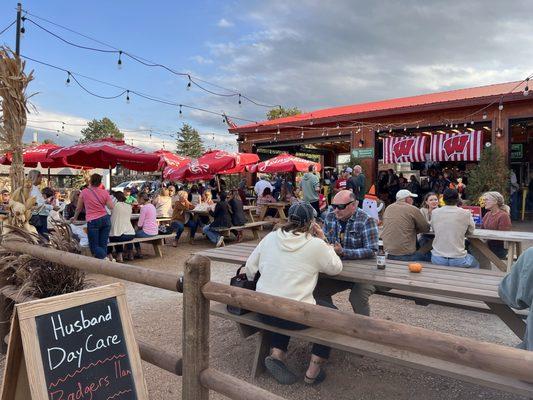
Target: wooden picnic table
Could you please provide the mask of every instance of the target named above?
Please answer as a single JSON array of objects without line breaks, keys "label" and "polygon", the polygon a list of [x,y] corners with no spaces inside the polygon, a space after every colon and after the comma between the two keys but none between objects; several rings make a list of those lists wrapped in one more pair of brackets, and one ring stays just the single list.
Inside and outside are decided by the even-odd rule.
[{"label": "wooden picnic table", "polygon": [[[508,306],[501,300],[498,294],[498,287],[505,274],[499,271],[483,270],[441,266],[430,264],[423,264],[423,270],[419,273],[412,273],[408,271],[407,262],[388,260],[386,270],[377,270],[375,259],[366,259],[362,260],[343,260],[343,270],[339,275],[327,277],[343,281],[365,283],[385,288],[394,289],[417,294],[438,296],[442,299],[441,304],[447,304],[447,298],[450,306],[456,304],[454,300],[467,300],[485,303],[489,308],[491,312],[495,314],[520,338],[524,337],[526,325],[524,321]],[[241,243],[220,248],[203,250],[197,253],[212,260],[238,264],[244,264],[257,244]]]},{"label": "wooden picnic table", "polygon": [[[475,229],[473,234],[466,236],[472,246],[492,262],[502,271],[509,271],[514,259],[515,253],[518,257],[522,251],[521,243],[524,241],[533,241],[533,232],[509,231],[503,231],[484,229]],[[498,258],[489,248],[486,242],[488,240],[498,240],[502,241],[508,245],[508,253],[507,262]],[[417,251],[424,254],[432,249],[432,241],[428,241],[429,242]],[[427,235],[434,235],[434,232],[428,232]]]},{"label": "wooden picnic table", "polygon": [[[156,218],[156,220],[158,223],[165,222],[169,222],[173,219],[170,217],[160,217]],[[131,221],[138,221],[140,214],[136,213],[131,215]]]},{"label": "wooden picnic table", "polygon": [[275,209],[277,212],[277,216],[281,219],[286,220],[287,218],[286,214],[285,213],[285,207],[290,203],[284,202],[275,202],[273,203],[268,203],[260,205],[261,211],[259,219],[264,220],[266,216],[268,209]]}]

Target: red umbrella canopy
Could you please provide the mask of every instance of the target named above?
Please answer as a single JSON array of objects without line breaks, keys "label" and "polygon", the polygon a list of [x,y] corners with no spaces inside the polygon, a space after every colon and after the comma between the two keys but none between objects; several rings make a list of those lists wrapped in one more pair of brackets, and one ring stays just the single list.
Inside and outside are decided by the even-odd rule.
[{"label": "red umbrella canopy", "polygon": [[128,145],[122,140],[109,138],[86,143],[78,144],[73,146],[60,148],[49,153],[49,158],[56,160],[59,159],[64,159],[68,164],[94,168],[113,168],[118,164],[135,171],[157,171],[160,160],[160,156],[156,154],[146,152],[139,148]]},{"label": "red umbrella canopy", "polygon": [[316,165],[317,171],[320,171],[321,167],[321,163],[316,163],[311,161],[287,154],[286,152],[268,160],[258,163],[248,168],[250,172],[261,173],[261,172],[268,173],[297,172],[307,172],[310,165]]},{"label": "red umbrella canopy", "polygon": [[[28,147],[23,150],[23,163],[25,167],[36,168],[39,162],[43,168],[55,168],[68,167],[69,165],[65,164],[62,159],[53,160],[48,157],[48,153],[61,148],[62,147],[54,144],[42,144]],[[12,162],[12,153],[7,153],[2,157],[0,159],[0,164],[5,165],[10,165]]]},{"label": "red umbrella canopy", "polygon": [[178,155],[169,151],[165,150],[159,150],[155,152],[160,158],[159,166],[158,170],[163,170],[163,177],[166,178],[170,174],[177,170],[181,167],[187,164],[191,161],[191,158]]},{"label": "red umbrella canopy", "polygon": [[259,158],[256,154],[228,152],[221,150],[216,150],[207,152],[197,159],[193,160],[188,164],[169,174],[168,178],[174,180],[182,181],[191,180],[210,179],[213,175],[218,174],[238,173],[243,171],[245,166],[258,162]]}]

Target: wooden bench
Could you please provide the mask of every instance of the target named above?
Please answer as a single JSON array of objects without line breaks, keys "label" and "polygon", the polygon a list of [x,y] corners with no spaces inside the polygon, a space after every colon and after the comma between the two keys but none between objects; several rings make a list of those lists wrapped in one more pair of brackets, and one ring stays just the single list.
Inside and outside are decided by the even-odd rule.
[{"label": "wooden bench", "polygon": [[269,331],[280,333],[309,342],[326,345],[336,349],[384,361],[441,375],[495,389],[525,396],[533,397],[533,384],[515,379],[427,356],[391,346],[376,343],[316,328],[310,328],[302,330],[285,330],[265,324],[260,321],[256,313],[248,313],[240,316],[228,313],[225,304],[212,303],[210,311],[212,315],[237,322],[240,334],[245,338],[258,333],[251,374],[252,381],[264,371],[263,359],[269,354],[270,344]]},{"label": "wooden bench", "polygon": [[254,240],[258,240],[259,236],[257,231],[261,229],[267,225],[272,225],[275,221],[272,220],[268,221],[260,221],[250,222],[245,224],[241,226],[234,226],[227,228],[212,228],[217,231],[221,234],[225,236],[230,236],[230,231],[235,230],[233,231],[251,230],[253,234]]},{"label": "wooden bench", "polygon": [[169,234],[162,234],[154,236],[143,238],[135,238],[129,241],[116,242],[112,242],[108,243],[108,247],[111,246],[131,244],[138,243],[145,243],[152,244],[154,251],[155,255],[161,257],[163,256],[162,249],[164,244],[164,240],[168,238],[172,238],[176,235],[173,233]]}]

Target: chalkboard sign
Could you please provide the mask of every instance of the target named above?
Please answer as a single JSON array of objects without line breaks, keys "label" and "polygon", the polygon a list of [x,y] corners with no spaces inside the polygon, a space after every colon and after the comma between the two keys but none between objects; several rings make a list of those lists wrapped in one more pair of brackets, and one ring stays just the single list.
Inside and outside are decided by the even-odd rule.
[{"label": "chalkboard sign", "polygon": [[[93,289],[17,305],[8,352],[8,360],[2,390],[2,400],[15,399],[23,399],[23,395],[16,396],[14,388],[10,391],[6,387],[9,383],[5,381],[8,368],[19,368],[13,362],[12,346],[17,347],[16,343],[12,343],[19,327],[25,362],[19,363],[26,371],[32,399],[47,400],[109,400],[142,400],[147,399],[146,389],[141,370],[139,353],[133,337],[131,321],[124,297],[124,288],[122,284],[115,284]],[[24,383],[24,379],[19,379],[19,385]]]}]

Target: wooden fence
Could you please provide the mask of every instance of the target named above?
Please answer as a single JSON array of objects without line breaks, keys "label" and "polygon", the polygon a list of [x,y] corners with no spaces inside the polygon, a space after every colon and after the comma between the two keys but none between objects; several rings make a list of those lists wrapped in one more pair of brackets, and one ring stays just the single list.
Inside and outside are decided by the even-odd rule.
[{"label": "wooden fence", "polygon": [[[491,343],[487,343],[394,322],[377,319],[250,291],[210,281],[210,259],[195,255],[186,261],[183,281],[176,275],[154,271],[138,267],[113,263],[23,243],[12,242],[3,244],[9,250],[28,254],[44,260],[56,262],[86,271],[103,274],[173,291],[183,291],[183,344],[182,399],[208,400],[210,388],[233,399],[281,399],[280,397],[248,383],[209,368],[209,329],[210,301],[215,301],[301,323],[313,327],[339,333],[372,342],[384,344],[438,359],[529,382],[533,382],[533,353]],[[161,362],[166,353],[150,347],[151,359],[145,350],[141,351],[142,358],[166,370],[176,373],[179,360],[167,356],[165,364]]]}]

